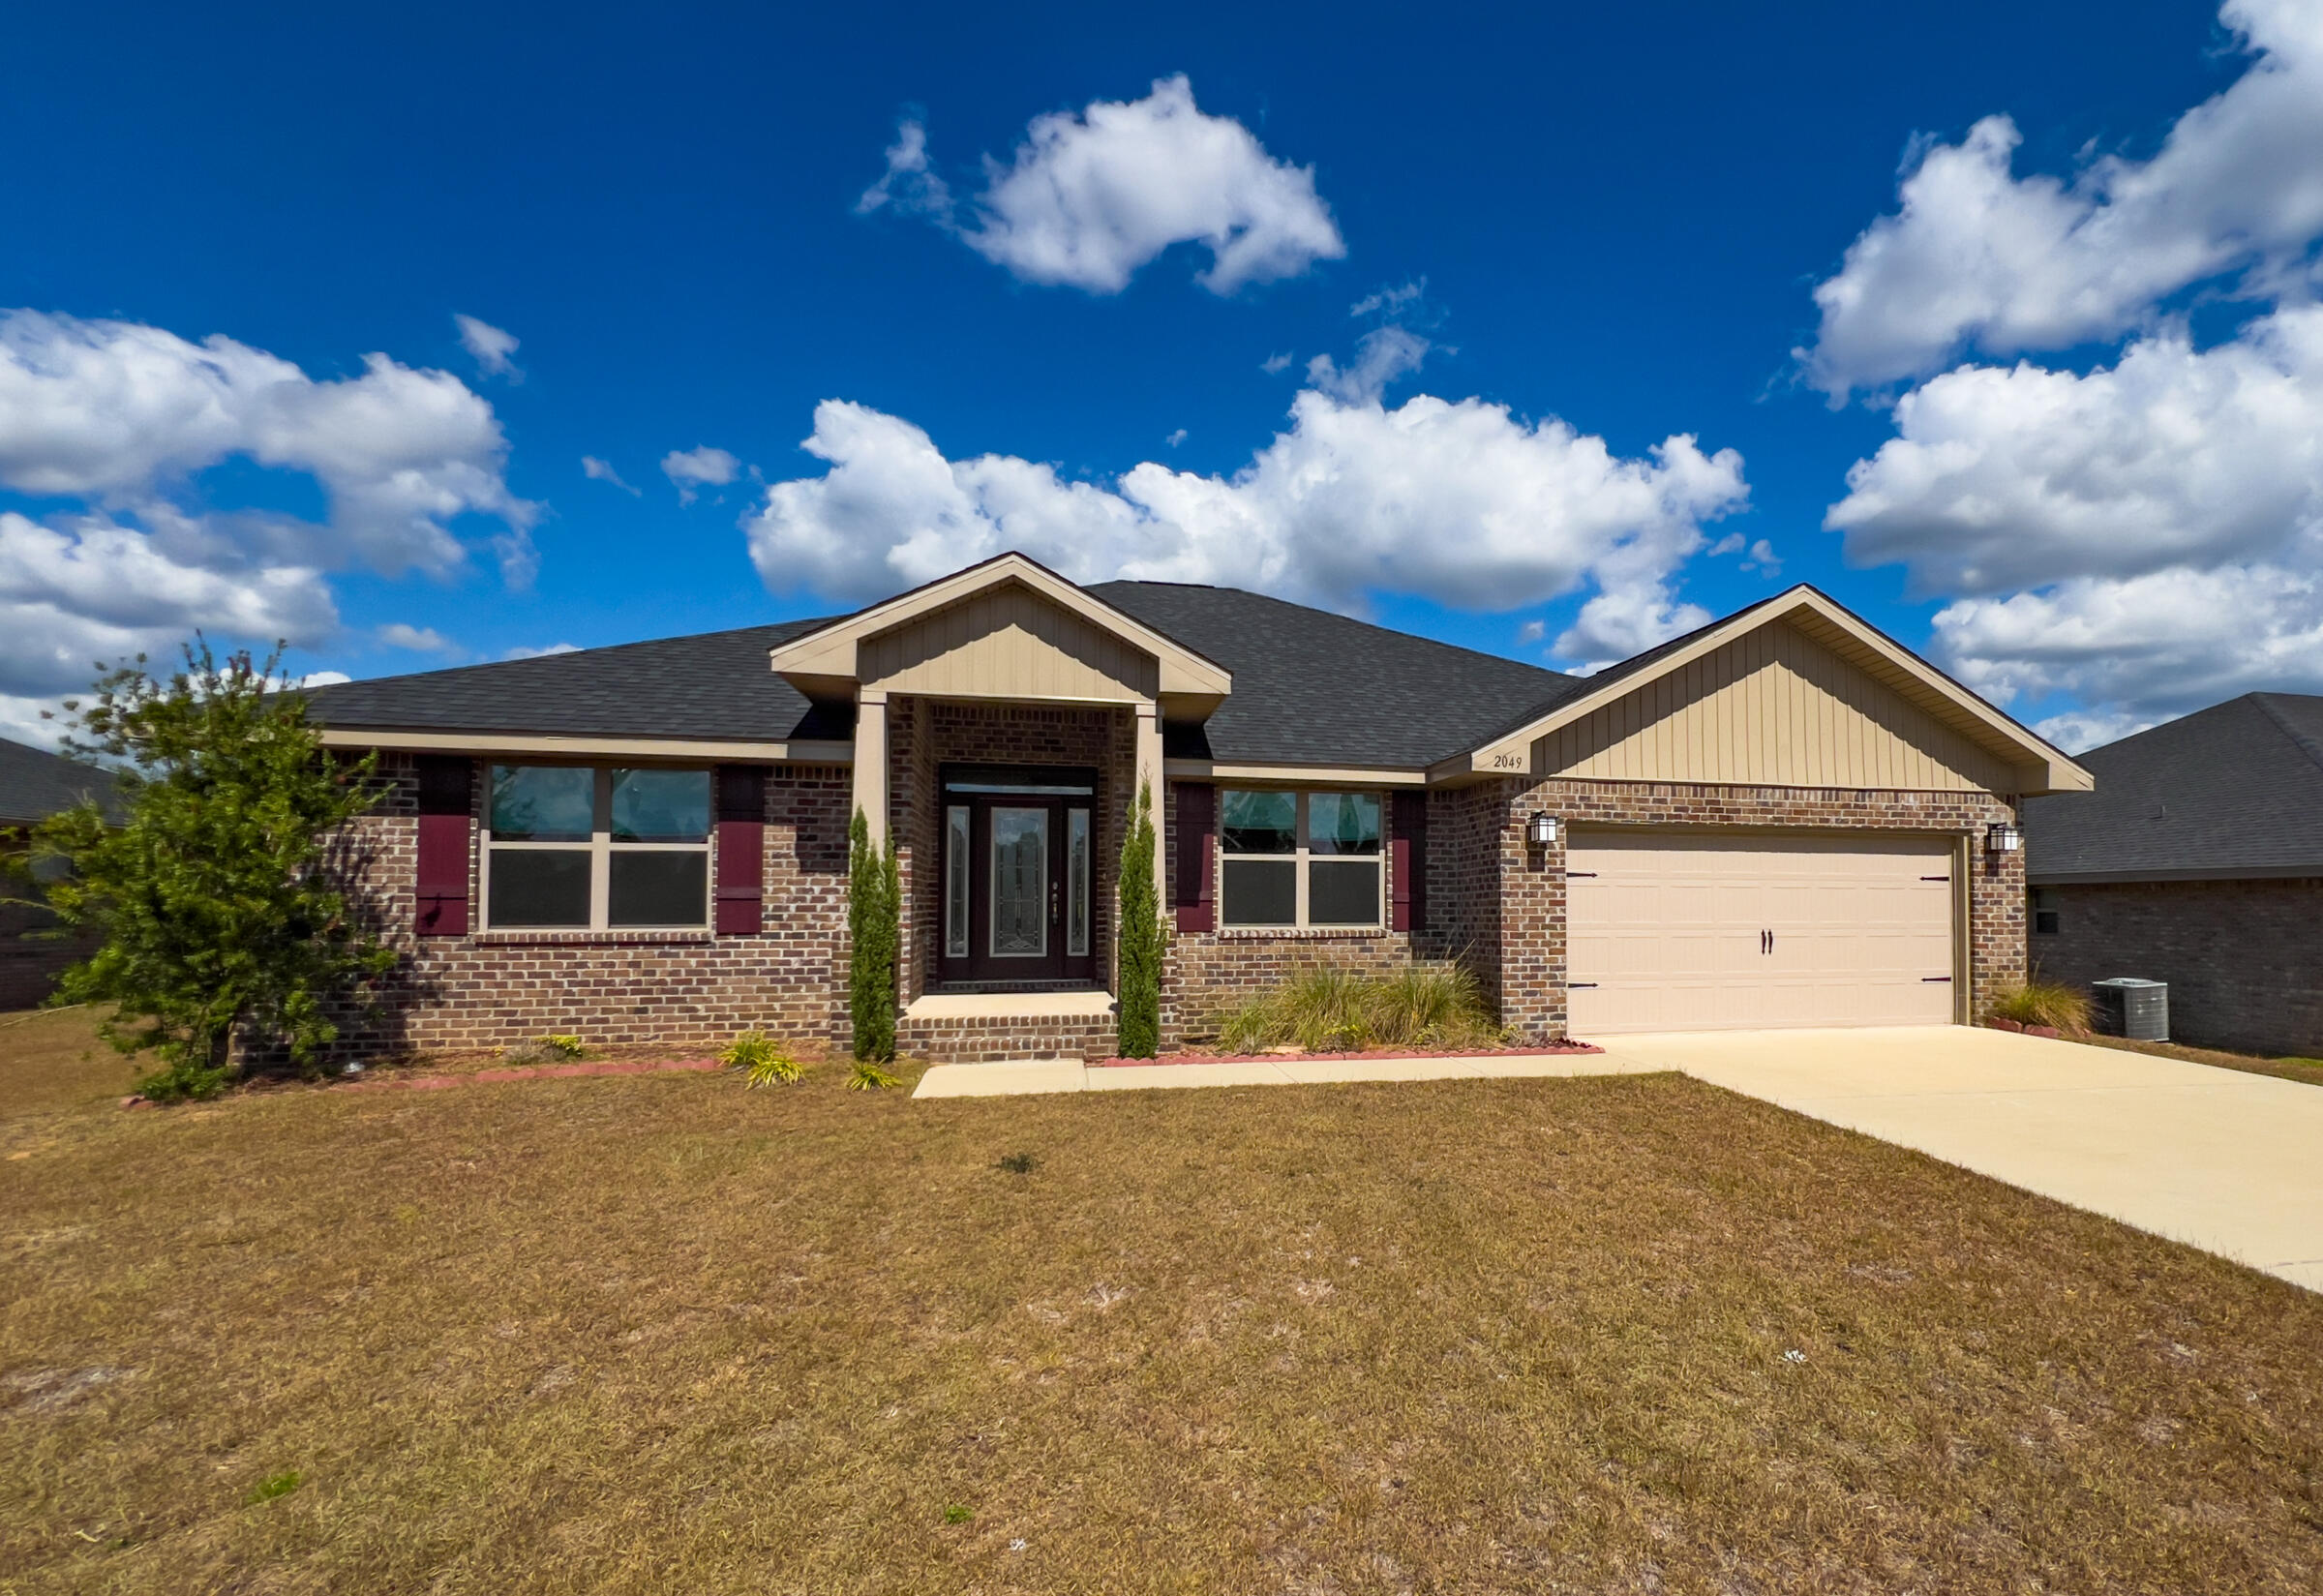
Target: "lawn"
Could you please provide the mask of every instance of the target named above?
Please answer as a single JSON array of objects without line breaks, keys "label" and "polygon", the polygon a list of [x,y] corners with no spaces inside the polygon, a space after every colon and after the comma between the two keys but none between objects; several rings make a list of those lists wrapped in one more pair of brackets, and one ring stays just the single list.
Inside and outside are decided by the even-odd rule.
[{"label": "lawn", "polygon": [[603,1077],[413,1092],[283,1091],[168,1111],[89,1105],[123,1087],[118,1060],[80,1060],[63,1016],[0,1036],[0,1592],[1708,1591],[2311,1591],[2323,1584],[2323,1298],[1923,1159],[1674,1075],[945,1100],[845,1092],[835,1066],[792,1088],[750,1093],[727,1075]]}]

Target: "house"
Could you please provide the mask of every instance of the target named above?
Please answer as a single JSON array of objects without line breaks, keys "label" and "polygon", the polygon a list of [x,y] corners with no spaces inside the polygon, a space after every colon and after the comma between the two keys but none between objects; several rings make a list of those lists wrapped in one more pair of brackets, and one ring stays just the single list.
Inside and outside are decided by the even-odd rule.
[{"label": "house", "polygon": [[2094,792],[2044,798],[2027,809],[2027,860],[2033,901],[2032,960],[2043,977],[2078,985],[2122,975],[2167,981],[2174,1039],[2272,1055],[2323,1056],[2323,697],[2253,692],[2085,753],[2079,761],[2100,779]]},{"label": "house", "polygon": [[903,889],[900,1047],[945,1061],[1108,1051],[1117,859],[1135,795],[1153,792],[1164,839],[1156,866],[1171,930],[1163,982],[1163,1044],[1197,1037],[1222,1006],[1317,957],[1384,969],[1417,956],[1463,959],[1517,1036],[1538,1039],[1662,1028],[1961,1022],[2025,964],[2019,800],[2089,784],[2078,765],[1817,591],[1802,586],[1593,677],[1575,678],[1237,589],[1128,581],[1082,587],[1010,554],[850,615],[319,688],[311,701],[330,745],[382,751],[386,798],[358,839],[365,881],[409,954],[371,1045],[481,1046],[563,1028],[600,1039],[717,1040],[747,1025],[837,1042],[847,1036],[846,829],[855,810],[897,848]]},{"label": "house", "polygon": [[115,786],[109,773],[30,745],[0,738],[0,850],[12,860],[0,901],[0,1009],[29,1009],[47,999],[65,966],[88,956],[95,947],[87,936],[58,937],[56,916],[41,904],[43,870],[23,857],[29,831],[41,820],[92,797],[111,813],[116,809]]}]

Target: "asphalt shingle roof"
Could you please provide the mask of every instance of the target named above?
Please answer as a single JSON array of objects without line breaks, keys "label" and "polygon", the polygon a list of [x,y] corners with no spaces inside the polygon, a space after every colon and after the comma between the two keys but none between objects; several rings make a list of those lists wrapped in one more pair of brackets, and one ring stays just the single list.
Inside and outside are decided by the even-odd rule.
[{"label": "asphalt shingle roof", "polygon": [[77,804],[85,795],[93,797],[110,813],[116,812],[114,780],[108,773],[29,745],[0,738],[0,823],[24,825]]},{"label": "asphalt shingle roof", "polygon": [[[1221,762],[1418,767],[1457,754],[1581,688],[1581,680],[1525,664],[1232,588],[1116,581],[1092,587],[1092,594],[1233,672],[1235,690],[1206,725],[1208,751]],[[807,722],[809,702],[769,669],[769,647],[827,623],[810,619],[313,688],[314,716],[334,728],[766,741],[849,736],[847,726]]]},{"label": "asphalt shingle roof", "polygon": [[2036,883],[2081,879],[2231,879],[2241,876],[2323,875],[2323,697],[2254,692],[2076,757],[2097,777],[2095,792],[2046,796],[2028,802],[2025,819],[2028,876]]}]

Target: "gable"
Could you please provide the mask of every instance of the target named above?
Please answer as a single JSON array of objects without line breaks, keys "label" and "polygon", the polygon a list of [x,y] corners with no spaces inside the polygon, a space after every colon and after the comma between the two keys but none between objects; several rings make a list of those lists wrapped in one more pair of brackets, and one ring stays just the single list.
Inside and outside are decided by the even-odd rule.
[{"label": "gable", "polygon": [[1020,585],[1008,584],[983,589],[858,644],[857,676],[862,687],[959,698],[1033,699],[1114,703],[1152,701],[1160,694],[1160,671],[1156,656]]},{"label": "gable", "polygon": [[1854,661],[1843,658],[1786,620],[1752,628],[1543,737],[1533,751],[1532,773],[1584,778],[1915,791],[2017,791],[2023,786],[2015,766],[1946,724]]}]

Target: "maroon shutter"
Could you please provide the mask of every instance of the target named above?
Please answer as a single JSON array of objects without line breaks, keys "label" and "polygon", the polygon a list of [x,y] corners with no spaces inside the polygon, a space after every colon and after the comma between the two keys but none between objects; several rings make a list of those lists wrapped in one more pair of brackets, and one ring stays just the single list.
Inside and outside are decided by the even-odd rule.
[{"label": "maroon shutter", "polygon": [[417,795],[416,930],[420,936],[460,936],[468,934],[471,840],[472,761],[454,757],[421,756],[416,760]]},{"label": "maroon shutter", "polygon": [[1427,929],[1426,882],[1427,860],[1427,798],[1424,792],[1402,791],[1394,794],[1391,847],[1391,929],[1401,931]]},{"label": "maroon shutter", "polygon": [[767,769],[756,766],[722,766],[714,772],[718,807],[714,933],[723,936],[759,934],[763,927],[764,841]]},{"label": "maroon shutter", "polygon": [[1178,929],[1182,932],[1207,932],[1214,929],[1213,860],[1216,828],[1216,789],[1210,785],[1176,784],[1177,879],[1175,897]]}]

